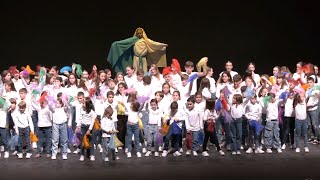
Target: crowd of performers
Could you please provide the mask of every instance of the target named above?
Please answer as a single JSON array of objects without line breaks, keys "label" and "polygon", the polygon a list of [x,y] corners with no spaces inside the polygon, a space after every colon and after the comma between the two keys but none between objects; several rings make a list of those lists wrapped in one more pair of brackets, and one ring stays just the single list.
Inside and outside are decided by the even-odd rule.
[{"label": "crowd of performers", "polygon": [[[283,151],[308,152],[311,144],[318,144],[320,136],[319,121],[319,76],[318,67],[310,63],[298,62],[294,74],[285,66],[274,66],[272,75],[255,73],[255,64],[249,63],[245,72],[241,75],[233,70],[232,61],[225,62],[225,71],[221,72],[216,82],[213,77],[214,69],[207,66],[208,58],[204,57],[198,62],[187,61],[181,68],[178,59],[172,59],[172,63],[160,72],[156,64],[152,64],[147,72],[127,65],[124,73],[120,71],[113,76],[110,69],[98,70],[95,65],[90,72],[85,70],[78,63],[59,69],[55,66],[48,68],[39,65],[35,72],[28,65],[19,71],[16,66],[12,66],[1,73],[0,124],[0,145],[3,158],[24,158],[39,158],[43,156],[56,161],[59,152],[65,161],[69,154],[79,154],[79,160],[83,161],[87,158],[94,162],[97,155],[105,161],[109,161],[110,156],[114,161],[119,159],[118,153],[126,153],[126,157],[131,158],[134,152],[138,158],[145,156],[165,157],[170,154],[174,156],[189,155],[198,156],[198,152],[203,156],[211,156],[217,154],[223,156],[227,153],[238,155],[245,153],[282,153]],[[209,151],[208,142],[214,144]],[[95,149],[101,153],[94,153]]]}]

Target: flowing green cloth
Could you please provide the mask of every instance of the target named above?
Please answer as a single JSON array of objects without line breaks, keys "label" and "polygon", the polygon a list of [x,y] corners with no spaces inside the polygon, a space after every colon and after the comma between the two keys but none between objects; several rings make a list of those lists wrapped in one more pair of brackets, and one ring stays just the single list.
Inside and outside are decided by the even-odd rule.
[{"label": "flowing green cloth", "polygon": [[133,58],[134,54],[133,49],[133,45],[140,39],[136,36],[133,36],[133,37],[118,41],[113,42],[110,48],[107,60],[111,65],[115,72],[121,72],[125,73],[125,70],[128,65],[132,65],[133,63]]}]

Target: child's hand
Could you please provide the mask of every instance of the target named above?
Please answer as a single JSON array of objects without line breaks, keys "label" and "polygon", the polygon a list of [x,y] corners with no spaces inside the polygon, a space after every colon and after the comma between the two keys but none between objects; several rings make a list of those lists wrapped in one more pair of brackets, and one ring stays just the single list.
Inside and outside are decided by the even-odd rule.
[{"label": "child's hand", "polygon": [[163,120],[163,124],[166,124],[167,122],[167,120]]},{"label": "child's hand", "polygon": [[86,133],[86,135],[90,135],[90,130],[88,129]]},{"label": "child's hand", "polygon": [[97,69],[96,65],[93,65],[92,69],[93,71],[97,71]]},{"label": "child's hand", "polygon": [[112,133],[118,133],[120,131],[117,130],[113,130]]}]

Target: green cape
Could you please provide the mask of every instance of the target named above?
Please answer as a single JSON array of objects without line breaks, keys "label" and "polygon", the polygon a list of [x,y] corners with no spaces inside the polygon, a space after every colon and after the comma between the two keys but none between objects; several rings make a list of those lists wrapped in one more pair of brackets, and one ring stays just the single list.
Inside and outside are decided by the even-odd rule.
[{"label": "green cape", "polygon": [[125,75],[125,70],[128,65],[132,65],[133,63],[133,56],[134,54],[133,49],[133,45],[140,39],[136,36],[133,36],[133,37],[118,41],[113,42],[110,48],[107,60],[111,65],[114,71],[117,72],[123,72]]}]

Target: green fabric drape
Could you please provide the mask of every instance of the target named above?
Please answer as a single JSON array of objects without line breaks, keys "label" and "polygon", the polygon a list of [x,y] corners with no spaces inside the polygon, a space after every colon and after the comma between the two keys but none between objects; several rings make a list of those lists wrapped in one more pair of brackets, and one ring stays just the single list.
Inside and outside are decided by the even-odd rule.
[{"label": "green fabric drape", "polygon": [[134,57],[133,49],[133,45],[140,39],[136,36],[133,36],[133,37],[118,41],[116,41],[111,45],[107,59],[107,60],[111,65],[115,72],[121,72],[125,73],[125,69],[127,65],[132,65],[133,63],[133,55]]}]

